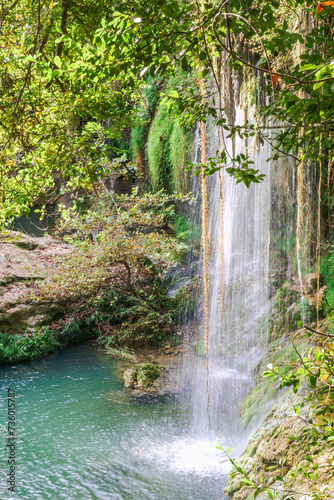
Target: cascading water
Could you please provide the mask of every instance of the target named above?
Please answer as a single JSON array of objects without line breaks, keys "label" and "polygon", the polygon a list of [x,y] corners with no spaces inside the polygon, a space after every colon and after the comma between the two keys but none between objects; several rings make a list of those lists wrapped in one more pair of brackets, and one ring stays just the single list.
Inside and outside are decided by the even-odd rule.
[{"label": "cascading water", "polygon": [[[255,168],[266,175],[265,180],[259,184],[253,184],[248,188],[235,182],[233,178],[225,174],[223,193],[223,210],[221,210],[221,189],[219,172],[208,179],[210,258],[209,360],[209,377],[207,382],[205,357],[204,334],[204,318],[200,317],[202,336],[199,340],[189,333],[190,350],[184,355],[183,374],[188,383],[193,415],[191,434],[212,447],[220,442],[227,449],[232,446],[235,454],[239,454],[244,447],[246,437],[239,422],[238,413],[238,405],[247,394],[252,383],[250,370],[261,355],[261,346],[265,342],[256,331],[261,321],[265,321],[269,308],[269,257],[271,194],[270,189],[270,166],[266,160],[270,155],[270,145],[265,145],[259,148],[253,147]],[[208,156],[214,156],[218,147],[218,133],[214,126],[208,126],[206,131]],[[224,144],[231,156],[246,152],[244,142],[227,140]],[[243,125],[243,109],[236,108],[235,124]],[[195,159],[199,157],[198,149],[199,141],[195,139]],[[207,409],[208,395],[210,403]],[[225,219],[221,220],[222,211]]]}]

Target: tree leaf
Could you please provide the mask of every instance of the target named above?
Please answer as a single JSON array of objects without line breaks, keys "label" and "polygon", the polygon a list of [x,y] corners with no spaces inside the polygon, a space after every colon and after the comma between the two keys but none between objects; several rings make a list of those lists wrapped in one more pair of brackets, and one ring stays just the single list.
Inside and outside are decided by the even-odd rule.
[{"label": "tree leaf", "polygon": [[210,69],[205,69],[201,71],[199,75],[200,78],[205,78],[206,75],[207,77],[208,73],[209,75]]},{"label": "tree leaf", "polygon": [[55,65],[59,68],[61,68],[62,64],[61,60],[59,56],[55,56],[54,61]]},{"label": "tree leaf", "polygon": [[51,79],[52,79],[61,75],[64,72],[60,69],[55,69],[57,70],[53,70],[51,75]]}]

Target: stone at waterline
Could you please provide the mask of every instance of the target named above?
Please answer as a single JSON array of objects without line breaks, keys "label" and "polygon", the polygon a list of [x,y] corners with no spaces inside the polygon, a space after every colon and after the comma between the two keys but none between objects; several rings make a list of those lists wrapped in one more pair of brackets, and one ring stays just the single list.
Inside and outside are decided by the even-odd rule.
[{"label": "stone at waterline", "polygon": [[145,390],[152,387],[154,383],[164,372],[164,368],[158,366],[154,364],[146,363],[139,363],[124,371],[123,378],[125,386],[130,389],[134,389]]}]

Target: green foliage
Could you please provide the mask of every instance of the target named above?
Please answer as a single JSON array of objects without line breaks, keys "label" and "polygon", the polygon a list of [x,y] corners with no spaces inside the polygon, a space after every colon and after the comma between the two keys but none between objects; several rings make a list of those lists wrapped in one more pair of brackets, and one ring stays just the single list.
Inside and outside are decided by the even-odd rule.
[{"label": "green foliage", "polygon": [[[151,185],[154,190],[163,188],[168,192],[173,192],[175,191],[185,193],[187,186],[187,180],[185,166],[192,144],[191,135],[185,131],[184,127],[179,122],[178,118],[172,115],[163,99],[162,100],[153,121],[148,135],[147,152]],[[176,82],[174,77],[173,82]]]},{"label": "green foliage", "polygon": [[83,215],[79,215],[75,206],[68,209],[62,209],[63,220],[59,223],[58,234],[63,235],[64,239],[73,245],[73,250],[57,261],[59,270],[35,290],[36,294],[55,296],[77,297],[94,292],[98,288],[107,284],[117,270],[122,269],[122,273],[126,273],[126,281],[132,286],[132,275],[136,273],[137,267],[148,259],[157,272],[162,274],[164,270],[178,260],[187,249],[186,242],[167,235],[161,228],[174,217],[175,202],[178,200],[191,201],[191,196],[183,197],[179,195],[171,197],[160,191],[154,195],[138,196],[135,191],[132,195],[113,196],[106,195],[106,203],[112,204],[110,208],[96,206],[95,210],[87,210]]},{"label": "green foliage", "polygon": [[[248,189],[251,183],[259,183],[264,179],[265,175],[263,174],[258,174],[259,171],[249,167],[255,163],[250,160],[248,156],[245,156],[242,152],[234,158],[232,158],[233,167],[229,167],[225,168],[226,172],[236,179],[236,184],[243,182]],[[207,158],[207,164],[198,164],[190,163],[186,170],[192,170],[192,172],[198,176],[203,175],[204,177],[213,175],[223,167],[227,160],[227,155],[225,151],[220,152],[222,153],[216,152],[216,157],[211,157]]]},{"label": "green foliage", "polygon": [[82,324],[71,318],[70,318],[67,323],[63,323],[62,329],[57,330],[47,327],[42,327],[39,331],[32,333],[26,333],[22,335],[11,335],[0,332],[0,363],[14,363],[38,358],[54,352],[55,350],[64,348],[69,343],[89,339],[94,337],[94,333],[89,327],[89,321]]},{"label": "green foliage", "polygon": [[192,224],[192,221],[182,215],[177,215],[174,220],[173,223],[173,227],[175,231],[177,236],[184,234],[184,233],[188,233]]},{"label": "green foliage", "polygon": [[188,159],[191,148],[191,139],[189,133],[187,134],[184,129],[176,119],[174,122],[173,128],[170,139],[170,156],[172,167],[173,176],[175,188],[178,192],[186,193],[187,183],[185,165]]},{"label": "green foliage", "polygon": [[181,214],[177,214],[172,221],[172,226],[176,233],[176,237],[180,238],[188,244],[193,249],[199,248],[201,241],[201,226],[195,221],[188,218]]},{"label": "green foliage", "polygon": [[125,153],[122,156],[115,159],[111,162],[111,168],[116,178],[121,179],[129,180],[133,180],[137,172],[137,167],[133,162],[129,162]]},{"label": "green foliage", "polygon": [[143,125],[139,125],[131,130],[130,152],[131,154],[132,160],[135,161],[137,152],[144,149],[145,148],[146,134],[146,124],[141,124]]},{"label": "green foliage", "polygon": [[334,306],[334,252],[332,248],[330,248],[327,254],[321,259],[320,268],[320,272],[324,278],[327,288],[325,297],[325,301],[323,305],[323,309],[332,317],[332,313]]},{"label": "green foliage", "polygon": [[135,160],[139,151],[144,151],[148,133],[148,127],[153,117],[158,100],[158,89],[161,84],[158,80],[154,80],[150,75],[146,78],[146,83],[141,92],[141,98],[138,106],[137,115],[137,119],[140,123],[131,130],[130,151],[133,160]]},{"label": "green foliage", "polygon": [[[0,137],[2,145],[0,157],[0,221],[27,211],[31,203],[38,199],[44,200],[54,195],[56,187],[55,179],[63,178],[63,187],[72,190],[78,187],[89,188],[101,176],[106,175],[110,150],[105,141],[106,135],[111,140],[120,138],[123,127],[130,124],[134,111],[135,96],[131,97],[132,89],[125,95],[109,76],[86,74],[83,82],[81,71],[89,66],[87,47],[90,42],[99,43],[94,36],[96,24],[101,22],[102,6],[96,6],[94,15],[86,17],[84,23],[69,9],[67,3],[47,1],[43,6],[22,0],[15,3],[15,9],[5,1],[2,7],[2,33],[11,33],[10,37],[1,35],[1,62]],[[102,128],[101,123],[108,120],[108,129]],[[78,56],[82,63],[78,64]]]},{"label": "green foliage", "polygon": [[[177,196],[172,198],[161,192],[155,194],[139,196],[134,192],[131,196],[127,195],[112,197],[112,209],[96,203],[94,210],[87,210],[80,216],[74,207],[63,210],[63,218],[57,231],[71,244],[68,253],[57,261],[57,270],[49,279],[42,283],[35,283],[31,297],[37,301],[42,295],[54,298],[66,297],[73,304],[71,316],[65,318],[67,335],[75,328],[83,332],[87,330],[89,336],[100,336],[109,353],[124,357],[124,349],[144,344],[160,344],[173,340],[175,333],[174,323],[181,306],[178,301],[167,296],[167,288],[161,278],[167,267],[178,260],[187,249],[187,243],[154,230],[174,216],[175,201],[190,200],[190,197]],[[57,344],[63,323],[54,326],[58,333],[49,341],[50,349]],[[42,348],[35,352],[42,354],[46,348]],[[27,357],[35,355],[30,348]],[[153,228],[147,235],[146,227]],[[14,356],[7,352],[5,357]],[[32,342],[29,336],[28,343]]]},{"label": "green foliage", "polygon": [[[95,2],[94,7],[87,9],[85,2],[78,0],[69,7],[67,2],[48,0],[42,5],[20,0],[15,3],[15,9],[5,0],[2,5],[0,135],[2,146],[0,159],[1,181],[1,218],[5,219],[28,210],[30,204],[40,196],[53,193],[55,188],[54,173],[70,181],[69,188],[91,186],[105,171],[104,166],[109,154],[102,138],[107,136],[111,141],[121,141],[124,128],[138,125],[138,100],[148,111],[155,98],[149,95],[153,88],[145,90],[150,78],[160,80],[183,73],[183,83],[175,81],[166,94],[188,126],[211,115],[221,129],[231,135],[243,138],[257,135],[260,139],[272,141],[270,136],[264,138],[262,129],[248,123],[242,128],[228,124],[222,115],[216,90],[203,104],[199,95],[195,78],[206,78],[215,67],[221,51],[225,51],[231,68],[252,65],[251,61],[245,61],[239,49],[240,37],[260,59],[251,70],[259,72],[270,82],[272,72],[276,78],[267,89],[269,100],[262,111],[268,118],[288,122],[290,127],[275,135],[274,156],[283,151],[300,159],[319,160],[325,164],[333,145],[333,136],[328,133],[332,119],[333,98],[332,83],[334,79],[332,21],[331,7],[316,13],[311,0],[304,5],[320,22],[304,30],[305,11],[299,15],[301,1],[295,0],[290,3],[245,1],[242,5],[235,0],[228,2],[222,16],[214,1],[201,5],[173,0],[159,4],[155,2]],[[156,133],[152,154],[152,183],[155,189],[160,185],[170,190],[174,187],[170,173],[171,159],[167,153],[164,134],[169,135],[168,118],[162,134]],[[223,161],[237,180],[246,183],[261,181],[261,176],[252,167],[250,158]],[[163,137],[162,154],[159,161],[158,137]],[[108,130],[96,130],[102,121],[108,122]],[[146,136],[139,132],[137,139],[141,142]],[[223,42],[229,34],[229,49]],[[157,175],[160,164],[161,182]],[[134,24],[134,15],[141,21]],[[216,81],[221,78],[216,71]],[[99,146],[94,146],[96,136]]]},{"label": "green foliage", "polygon": [[166,105],[162,105],[158,109],[157,113],[153,121],[148,135],[147,152],[150,176],[150,180],[153,190],[163,189],[169,192],[174,192],[174,184],[172,174],[172,164],[170,154],[170,141],[173,128],[173,118],[169,113]]},{"label": "green foliage", "polygon": [[166,288],[158,277],[151,277],[141,280],[136,285],[137,294],[126,287],[116,287],[111,291],[100,292],[102,299],[99,304],[99,313],[101,318],[99,343],[107,348],[107,352],[112,353],[111,348],[131,348],[143,345],[160,345],[169,340],[174,330],[174,322],[177,312],[177,303],[166,295]]},{"label": "green foliage", "polygon": [[17,362],[36,358],[44,356],[64,347],[69,343],[99,337],[99,345],[104,347],[109,355],[122,359],[131,360],[135,359],[129,349],[143,345],[163,345],[167,342],[173,342],[175,334],[175,325],[182,306],[177,299],[168,298],[166,286],[157,273],[152,263],[148,259],[138,264],[135,276],[131,283],[122,280],[121,269],[117,269],[118,273],[113,280],[99,283],[99,289],[85,296],[84,291],[79,289],[80,300],[72,305],[72,313],[47,327],[43,327],[37,332],[20,335],[0,334],[0,362]]}]

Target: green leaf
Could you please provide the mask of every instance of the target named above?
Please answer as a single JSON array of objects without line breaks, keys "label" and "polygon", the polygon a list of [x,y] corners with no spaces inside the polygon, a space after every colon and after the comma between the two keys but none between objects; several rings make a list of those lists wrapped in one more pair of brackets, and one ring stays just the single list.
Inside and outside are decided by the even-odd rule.
[{"label": "green leaf", "polygon": [[181,61],[181,66],[184,71],[187,71],[188,69],[188,63],[186,58],[184,56]]},{"label": "green leaf", "polygon": [[321,350],[318,349],[315,353],[315,360],[318,361],[322,358],[322,354]]},{"label": "green leaf", "polygon": [[62,65],[61,60],[59,56],[55,56],[54,61],[55,65],[59,68],[61,68]]},{"label": "green leaf", "polygon": [[242,482],[248,486],[252,486],[253,484],[250,480],[244,477],[244,478],[241,479],[241,483]]},{"label": "green leaf", "polygon": [[199,60],[201,61],[205,61],[207,57],[207,55],[205,51],[201,51],[199,55]]},{"label": "green leaf", "polygon": [[207,77],[208,73],[209,75],[210,69],[206,69],[202,70],[199,74],[200,79],[201,78],[205,78],[206,75]]},{"label": "green leaf", "polygon": [[323,81],[324,82],[320,82],[313,85],[313,90],[316,90],[320,88],[324,85],[325,82]]},{"label": "green leaf", "polygon": [[309,378],[309,382],[311,387],[314,388],[316,385],[317,379],[315,375],[310,375]]},{"label": "green leaf", "polygon": [[57,77],[63,73],[63,71],[59,69],[55,70],[53,70],[51,75],[51,79],[55,78],[56,77]]},{"label": "green leaf", "polygon": [[323,65],[319,64],[321,65],[310,64],[306,64],[304,65],[299,69],[304,70],[311,70],[320,68]]}]

